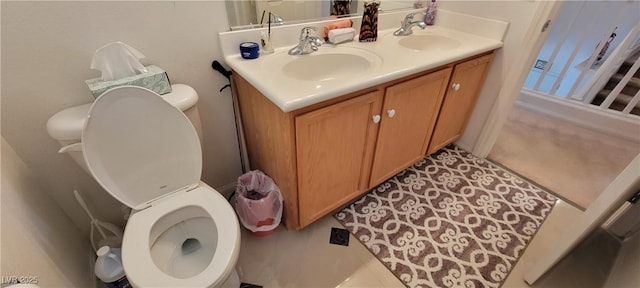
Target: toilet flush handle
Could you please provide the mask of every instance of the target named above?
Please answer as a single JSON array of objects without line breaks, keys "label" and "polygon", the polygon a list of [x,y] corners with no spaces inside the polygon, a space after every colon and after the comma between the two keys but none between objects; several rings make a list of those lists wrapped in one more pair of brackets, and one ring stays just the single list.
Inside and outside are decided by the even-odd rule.
[{"label": "toilet flush handle", "polygon": [[82,151],[82,144],[81,142],[77,142],[77,143],[70,144],[62,147],[62,148],[59,149],[58,153],[64,153],[76,151]]}]

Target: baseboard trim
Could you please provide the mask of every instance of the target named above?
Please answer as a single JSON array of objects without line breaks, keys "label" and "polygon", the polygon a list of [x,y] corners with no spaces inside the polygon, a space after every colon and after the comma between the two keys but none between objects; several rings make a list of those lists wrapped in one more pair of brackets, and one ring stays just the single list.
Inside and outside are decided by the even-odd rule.
[{"label": "baseboard trim", "polygon": [[526,88],[521,90],[520,96],[516,101],[515,106],[533,111],[571,123],[578,126],[623,139],[640,143],[640,120],[635,120],[631,118],[606,111],[601,111],[587,107],[579,103],[574,103],[570,100],[562,99],[550,96]]}]

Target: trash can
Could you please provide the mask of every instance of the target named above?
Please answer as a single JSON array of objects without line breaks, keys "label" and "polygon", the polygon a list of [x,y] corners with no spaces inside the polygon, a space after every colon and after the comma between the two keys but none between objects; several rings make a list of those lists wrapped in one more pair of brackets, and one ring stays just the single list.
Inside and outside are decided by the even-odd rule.
[{"label": "trash can", "polygon": [[238,178],[236,190],[236,202],[235,208],[241,223],[244,227],[255,235],[260,236],[266,236],[272,233],[279,225],[281,221],[283,206],[283,200],[279,189],[272,179],[259,170],[255,170],[244,174]]}]

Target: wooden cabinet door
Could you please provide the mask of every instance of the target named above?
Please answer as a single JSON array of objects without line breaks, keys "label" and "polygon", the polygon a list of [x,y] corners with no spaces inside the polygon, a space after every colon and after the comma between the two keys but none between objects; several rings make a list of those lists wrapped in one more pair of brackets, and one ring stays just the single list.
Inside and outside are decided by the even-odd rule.
[{"label": "wooden cabinet door", "polygon": [[296,132],[299,220],[300,226],[304,226],[319,218],[349,201],[366,190],[368,182],[375,141],[377,136],[378,124],[373,122],[373,117],[380,113],[382,98],[382,91],[376,91],[295,117]]},{"label": "wooden cabinet door", "polygon": [[391,86],[386,89],[385,98],[381,116],[382,116],[371,175],[370,188],[378,184],[424,157],[431,134],[433,130],[451,72],[451,68],[447,68]]},{"label": "wooden cabinet door", "polygon": [[431,154],[458,139],[464,131],[480,90],[485,78],[492,58],[492,54],[490,54],[458,64],[454,67],[454,71],[441,109],[438,118],[432,138],[430,142],[427,154]]}]

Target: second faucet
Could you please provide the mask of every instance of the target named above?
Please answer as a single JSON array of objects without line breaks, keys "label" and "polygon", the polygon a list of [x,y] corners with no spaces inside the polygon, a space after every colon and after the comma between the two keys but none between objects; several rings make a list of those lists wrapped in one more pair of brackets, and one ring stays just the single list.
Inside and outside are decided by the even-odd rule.
[{"label": "second faucet", "polygon": [[325,42],[321,38],[309,35],[311,30],[317,31],[319,29],[315,27],[303,27],[301,32],[298,45],[289,50],[288,54],[293,55],[309,54],[318,50],[318,46],[320,46]]},{"label": "second faucet", "polygon": [[[413,12],[415,13],[410,13],[406,15],[404,19],[401,23],[401,27],[392,34],[398,36],[406,36],[412,34],[412,30],[411,30],[413,26],[417,26],[421,28],[421,29],[425,29],[427,25],[424,21],[425,16],[425,12]],[[420,19],[415,21],[412,19],[416,16],[420,16]]]}]

